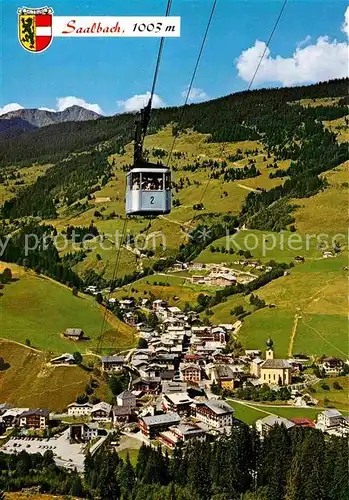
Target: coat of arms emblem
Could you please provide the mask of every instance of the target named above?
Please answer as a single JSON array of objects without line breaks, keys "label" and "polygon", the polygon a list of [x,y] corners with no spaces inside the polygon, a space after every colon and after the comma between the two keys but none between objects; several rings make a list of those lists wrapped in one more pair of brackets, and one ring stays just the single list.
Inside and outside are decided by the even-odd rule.
[{"label": "coat of arms emblem", "polygon": [[49,7],[35,8],[30,8],[24,7],[19,9],[18,10],[18,34],[19,40],[23,48],[31,52],[41,52],[47,49],[51,43],[52,39],[52,29],[53,9]]}]

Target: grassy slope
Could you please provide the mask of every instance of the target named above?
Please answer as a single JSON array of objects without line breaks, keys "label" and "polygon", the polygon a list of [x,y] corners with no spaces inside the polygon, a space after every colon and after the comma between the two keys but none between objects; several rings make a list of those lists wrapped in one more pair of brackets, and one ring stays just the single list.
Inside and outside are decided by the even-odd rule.
[{"label": "grassy slope", "polygon": [[329,184],[328,188],[312,197],[303,199],[292,200],[298,207],[293,213],[295,220],[295,225],[299,232],[313,234],[327,233],[331,235],[338,233],[348,234],[348,197],[349,193],[348,186],[348,173],[349,162],[346,163],[328,172],[321,175],[327,179]]},{"label": "grassy slope", "polygon": [[[320,406],[324,406],[325,402],[325,398],[329,401],[328,405],[334,406],[338,409],[343,409],[348,410],[349,406],[349,399],[348,395],[349,385],[349,376],[344,376],[342,377],[330,378],[322,380],[321,382],[313,386],[316,391],[314,395],[315,398],[318,399]],[[333,384],[335,381],[339,383],[342,388],[341,390],[334,389]],[[321,388],[323,382],[327,383],[329,390]]]},{"label": "grassy slope", "polygon": [[[286,356],[287,354],[294,323],[295,314],[300,315],[296,331],[293,348],[293,352],[304,352],[315,355],[324,354],[348,358],[347,323],[347,273],[344,269],[347,262],[347,254],[332,259],[323,259],[310,261],[291,269],[290,274],[272,282],[257,291],[258,295],[269,304],[275,304],[276,308],[267,308],[260,310],[245,318],[244,322],[239,334],[244,346],[248,348],[264,348],[264,342],[269,336],[273,336],[277,356]],[[213,308],[214,314],[212,321],[229,321],[229,311],[237,305],[243,304],[247,311],[246,298],[232,297],[228,301]]]},{"label": "grassy slope", "polygon": [[266,262],[272,259],[278,262],[291,262],[296,255],[301,255],[308,259],[318,258],[322,256],[322,252],[317,247],[317,243],[315,238],[307,238],[306,234],[293,233],[288,231],[278,233],[269,231],[249,230],[242,230],[231,236],[223,237],[213,242],[212,246],[221,248],[222,246],[229,251],[230,249],[234,250],[235,254],[216,252],[211,252],[210,247],[211,245],[201,252],[196,261],[205,263],[232,262],[245,259],[236,253],[241,249],[250,251],[254,259]]},{"label": "grassy slope", "polygon": [[[74,297],[68,288],[43,276],[38,276],[30,271],[26,272],[17,266],[12,266],[15,278],[19,272],[19,279],[5,286],[1,299],[2,315],[1,336],[13,340],[23,343],[28,338],[34,347],[51,351],[56,353],[63,352],[72,352],[79,350],[83,353],[96,348],[97,338],[100,334],[102,325],[103,315],[98,305],[92,297],[84,296]],[[133,329],[113,317],[113,325],[106,323],[104,329],[106,333],[103,346],[116,349],[128,347],[133,343]],[[82,328],[90,340],[75,342],[62,338],[62,333],[69,327]]]},{"label": "grassy slope", "polygon": [[[179,170],[172,175],[176,183],[181,177],[188,178],[192,184],[174,194],[174,198],[179,198],[182,205],[173,209],[170,215],[152,220],[148,234],[163,232],[165,239],[164,247],[160,247],[161,239],[157,238],[156,251],[157,257],[172,254],[178,249],[179,243],[186,241],[185,229],[192,227],[190,221],[198,212],[193,210],[193,205],[201,200],[203,192],[205,191],[204,204],[205,208],[202,212],[238,213],[250,189],[263,188],[268,189],[283,182],[279,179],[269,179],[270,169],[265,168],[270,159],[264,162],[263,145],[254,141],[244,141],[225,145],[224,152],[220,144],[206,142],[208,135],[188,131],[180,135],[176,142],[174,151],[180,151],[186,154],[186,158],[176,159],[172,157],[170,165]],[[87,226],[93,221],[101,233],[113,235],[117,232],[121,233],[123,222],[120,218],[106,219],[113,210],[119,215],[124,216],[125,174],[120,167],[130,163],[132,158],[132,145],[128,144],[124,155],[112,155],[109,160],[117,162],[113,169],[114,177],[96,193],[97,200],[89,200],[91,208],[79,215],[75,215],[69,210],[63,208],[58,219],[50,222],[59,229],[63,229],[69,224],[77,226]],[[211,159],[216,160],[227,159],[228,155],[236,153],[237,149],[245,150],[259,148],[260,154],[254,158],[262,175],[253,179],[225,183],[221,180],[211,180],[207,187],[208,169],[201,169],[193,173],[183,171],[183,166],[199,160]],[[111,244],[109,250],[94,248],[84,261],[75,267],[80,274],[89,269],[104,272],[106,277],[111,277],[115,259],[115,247]],[[166,127],[157,133],[146,138],[145,147],[152,152],[152,148],[160,148],[170,151],[173,139],[171,127]],[[137,267],[135,256],[126,249],[122,249],[118,275],[122,276],[127,272],[135,271]],[[135,235],[149,222],[139,218],[128,221],[127,230]],[[228,162],[229,167],[241,167],[247,164],[247,158],[234,163]],[[103,214],[104,220],[93,216],[96,209]],[[279,166],[285,168],[289,162],[279,162]],[[98,198],[110,198],[110,201],[98,202]],[[97,260],[96,253],[101,254],[102,260]],[[200,183],[198,187],[193,185],[194,180]],[[228,193],[228,197],[223,197],[224,190]],[[150,160],[157,161],[151,153]],[[167,156],[162,160],[167,163]],[[150,241],[148,248],[152,248]]]},{"label": "grassy slope", "polygon": [[[1,357],[11,366],[6,370],[0,372],[0,401],[24,407],[47,407],[52,410],[61,410],[83,392],[86,385],[89,381],[92,374],[78,367],[53,367],[47,365],[48,356],[41,352],[4,340],[0,340],[0,347]],[[100,380],[100,386],[95,394],[103,398],[107,393],[106,383]]]},{"label": "grassy slope", "polygon": [[280,416],[287,418],[307,417],[315,420],[317,415],[321,410],[314,408],[306,408],[284,407],[260,405],[253,402],[247,402],[247,405],[231,400],[228,403],[235,409],[235,417],[251,425],[257,420],[266,417],[271,414]]}]

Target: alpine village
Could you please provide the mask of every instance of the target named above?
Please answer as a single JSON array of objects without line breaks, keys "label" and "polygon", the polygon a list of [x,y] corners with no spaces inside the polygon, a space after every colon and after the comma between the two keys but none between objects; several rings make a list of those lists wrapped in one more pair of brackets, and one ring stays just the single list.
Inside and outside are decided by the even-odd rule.
[{"label": "alpine village", "polygon": [[0,246],[0,288],[1,318],[0,363],[0,498],[10,499],[235,500],[343,500],[348,498],[349,372],[347,310],[348,248],[347,243],[348,165],[348,78],[306,85],[243,91],[185,106],[153,109],[143,148],[143,161],[171,167],[172,210],[156,215],[125,215],[126,176],[134,164],[134,112],[105,116],[76,105],[61,111],[23,108],[0,115]]}]

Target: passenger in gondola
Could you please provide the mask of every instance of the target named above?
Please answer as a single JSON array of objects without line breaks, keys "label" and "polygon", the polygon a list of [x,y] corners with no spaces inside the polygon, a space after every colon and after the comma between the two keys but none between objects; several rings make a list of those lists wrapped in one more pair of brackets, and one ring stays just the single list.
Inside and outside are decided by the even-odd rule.
[{"label": "passenger in gondola", "polygon": [[139,190],[140,188],[140,176],[138,175],[134,175],[133,180],[132,189],[135,190]]}]

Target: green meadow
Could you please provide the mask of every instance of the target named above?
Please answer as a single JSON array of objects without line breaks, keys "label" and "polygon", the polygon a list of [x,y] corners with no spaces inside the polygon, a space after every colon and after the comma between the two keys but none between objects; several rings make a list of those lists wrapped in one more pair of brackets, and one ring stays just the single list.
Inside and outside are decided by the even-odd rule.
[{"label": "green meadow", "polygon": [[[28,338],[33,347],[50,351],[54,353],[79,351],[83,353],[94,350],[97,345],[97,339],[101,332],[103,317],[102,311],[94,298],[85,295],[73,296],[72,291],[66,287],[44,276],[39,276],[32,272],[24,272],[14,281],[6,285],[2,291],[3,295],[0,299],[2,312],[1,331],[1,336],[24,344]],[[133,340],[133,329],[113,317],[113,326],[105,321],[104,328],[105,341],[103,347],[113,347],[117,349],[132,344]],[[88,340],[76,342],[65,339],[62,335],[67,328],[79,328],[83,329]]]}]

